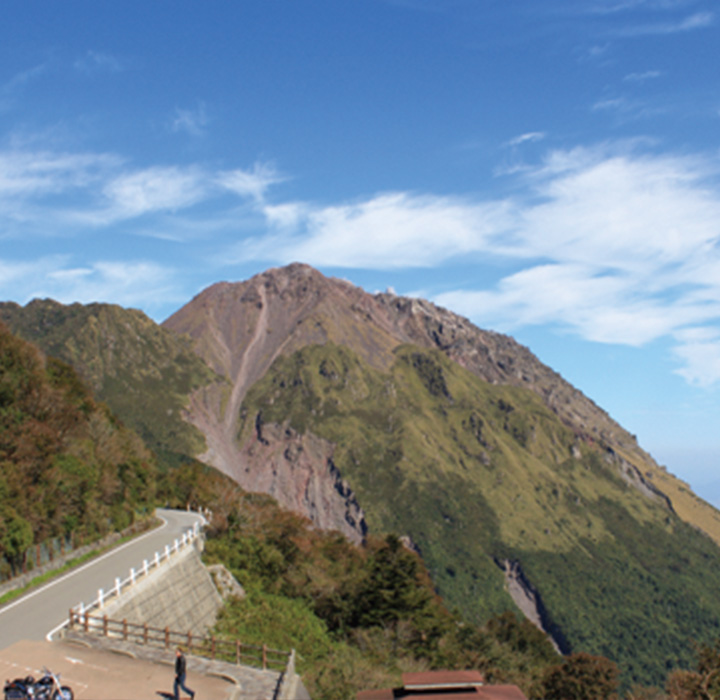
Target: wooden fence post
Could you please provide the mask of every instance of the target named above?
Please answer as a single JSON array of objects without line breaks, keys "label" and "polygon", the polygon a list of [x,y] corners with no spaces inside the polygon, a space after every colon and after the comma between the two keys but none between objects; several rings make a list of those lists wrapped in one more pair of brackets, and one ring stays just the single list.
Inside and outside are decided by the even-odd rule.
[{"label": "wooden fence post", "polygon": [[187,647],[189,654],[192,650],[192,639],[193,639],[192,635],[192,631],[188,631],[187,636]]},{"label": "wooden fence post", "polygon": [[170,638],[169,627],[166,626],[165,631],[164,629],[165,644],[165,648],[168,649],[169,648]]},{"label": "wooden fence post", "polygon": [[144,622],[144,627],[143,636],[144,644],[148,645],[148,626],[147,622]]},{"label": "wooden fence post", "polygon": [[128,632],[128,625],[127,620],[125,617],[123,620],[123,640],[127,642]]},{"label": "wooden fence post", "polygon": [[267,670],[267,645],[263,643],[262,652],[262,662],[263,670]]},{"label": "wooden fence post", "polygon": [[103,617],[103,635],[107,637],[108,635],[108,618],[106,614]]},{"label": "wooden fence post", "polygon": [[84,617],[84,632],[88,634],[89,626],[89,615],[86,611]]}]

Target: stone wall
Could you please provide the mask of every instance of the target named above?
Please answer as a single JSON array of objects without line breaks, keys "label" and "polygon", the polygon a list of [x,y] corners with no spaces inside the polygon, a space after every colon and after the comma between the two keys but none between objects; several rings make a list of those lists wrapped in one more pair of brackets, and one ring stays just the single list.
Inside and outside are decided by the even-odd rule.
[{"label": "stone wall", "polygon": [[99,610],[93,611],[92,615],[106,615],[109,619],[122,620],[138,624],[145,623],[154,628],[166,628],[180,632],[192,632],[194,636],[202,635],[214,624],[218,612],[222,605],[222,599],[214,584],[210,575],[202,563],[197,549],[193,546],[187,546],[129,589],[125,590],[119,598],[111,600]]}]

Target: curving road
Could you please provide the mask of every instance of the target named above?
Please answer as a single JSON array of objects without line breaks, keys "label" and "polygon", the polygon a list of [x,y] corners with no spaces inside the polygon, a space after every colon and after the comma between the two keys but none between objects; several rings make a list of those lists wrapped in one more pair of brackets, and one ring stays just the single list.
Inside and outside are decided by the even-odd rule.
[{"label": "curving road", "polygon": [[158,509],[156,514],[164,522],[161,526],[51,581],[42,587],[0,608],[0,650],[22,640],[43,640],[49,632],[61,625],[68,617],[69,609],[81,603],[89,603],[97,599],[99,589],[109,590],[114,586],[116,578],[126,579],[131,568],[140,569],[144,559],[152,560],[156,552],[161,552],[184,533],[191,530],[197,522],[204,522],[203,516],[192,512]]}]

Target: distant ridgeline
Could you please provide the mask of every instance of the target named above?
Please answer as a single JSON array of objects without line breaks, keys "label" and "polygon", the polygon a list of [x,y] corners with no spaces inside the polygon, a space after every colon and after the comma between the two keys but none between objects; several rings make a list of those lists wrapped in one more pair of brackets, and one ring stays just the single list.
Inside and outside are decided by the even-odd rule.
[{"label": "distant ridgeline", "polygon": [[170,464],[192,457],[202,459],[250,490],[270,493],[285,507],[307,516],[319,527],[339,530],[354,542],[371,533],[394,533],[422,556],[445,604],[473,622],[519,607],[535,617],[563,651],[584,651],[609,657],[621,667],[625,681],[661,685],[669,669],[694,666],[693,641],[709,642],[720,636],[720,515],[641,451],[633,437],[593,403],[509,337],[480,330],[464,319],[429,303],[385,294],[370,295],[344,281],[326,278],[308,266],[294,265],[264,273],[242,283],[213,285],[159,326],[139,312],[101,304],[64,306],[50,301],[0,305],[0,317],[17,333],[74,366],[102,400]]}]

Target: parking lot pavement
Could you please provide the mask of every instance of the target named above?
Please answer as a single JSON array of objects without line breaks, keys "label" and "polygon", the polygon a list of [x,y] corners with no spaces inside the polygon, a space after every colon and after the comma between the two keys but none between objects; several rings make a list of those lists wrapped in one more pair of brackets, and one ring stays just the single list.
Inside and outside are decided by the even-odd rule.
[{"label": "parking lot pavement", "polygon": [[[21,641],[0,651],[0,681],[31,675],[39,677],[44,666],[61,675],[61,683],[71,687],[77,700],[161,700],[164,693],[172,695],[174,675],[174,653],[168,653],[167,664],[135,659],[116,653],[94,649],[68,642],[43,642]],[[189,670],[186,685],[195,691],[197,700],[228,700],[233,696],[237,697],[235,684],[221,678],[201,675]]]}]

